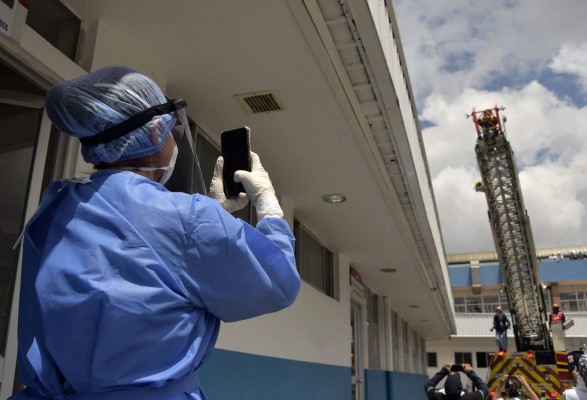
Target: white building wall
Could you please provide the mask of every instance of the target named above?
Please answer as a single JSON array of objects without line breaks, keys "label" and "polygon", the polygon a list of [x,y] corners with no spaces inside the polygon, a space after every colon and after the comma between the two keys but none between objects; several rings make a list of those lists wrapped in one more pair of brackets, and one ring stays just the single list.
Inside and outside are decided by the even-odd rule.
[{"label": "white building wall", "polygon": [[[428,340],[426,344],[428,353],[437,353],[437,357],[438,367],[427,367],[427,373],[430,377],[440,370],[445,363],[455,363],[455,352],[468,352],[472,354],[472,365],[477,375],[486,380],[488,373],[488,368],[482,368],[477,365],[476,352],[483,352],[492,353],[497,350],[495,340],[492,336],[491,338],[457,338],[441,340]],[[508,348],[514,350],[515,344],[513,337],[508,337]]]},{"label": "white building wall", "polygon": [[350,306],[349,267],[347,259],[343,254],[338,256],[340,295],[340,301],[335,300],[325,295],[303,281],[302,288],[293,306],[280,312],[244,321],[222,325],[217,348],[289,359],[343,366],[350,366],[351,337],[350,316]]}]

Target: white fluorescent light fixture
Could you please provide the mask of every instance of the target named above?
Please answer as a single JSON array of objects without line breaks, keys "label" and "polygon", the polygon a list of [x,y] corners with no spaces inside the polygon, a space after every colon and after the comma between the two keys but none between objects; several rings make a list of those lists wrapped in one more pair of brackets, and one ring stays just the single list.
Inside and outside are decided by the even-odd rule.
[{"label": "white fluorescent light fixture", "polygon": [[327,194],[322,196],[322,200],[328,203],[334,204],[339,203],[346,201],[346,197],[341,193],[335,193],[331,194]]}]

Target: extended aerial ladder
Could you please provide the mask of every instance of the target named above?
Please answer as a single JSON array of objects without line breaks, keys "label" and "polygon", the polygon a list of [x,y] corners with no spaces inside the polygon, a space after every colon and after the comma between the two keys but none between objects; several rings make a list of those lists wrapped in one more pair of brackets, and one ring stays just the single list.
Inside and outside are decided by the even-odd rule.
[{"label": "extended aerial ladder", "polygon": [[547,323],[547,314],[540,279],[538,265],[529,218],[523,202],[514,155],[509,142],[506,137],[499,111],[504,109],[496,106],[492,109],[476,112],[473,108],[472,117],[476,127],[478,136],[475,150],[482,179],[481,185],[476,185],[476,189],[485,193],[488,206],[488,214],[499,261],[505,291],[507,295],[515,338],[517,351],[540,350],[552,350],[552,344]]},{"label": "extended aerial ladder", "polygon": [[475,150],[482,181],[475,184],[475,190],[485,193],[488,206],[488,215],[496,248],[505,292],[508,300],[517,349],[516,353],[498,353],[492,358],[487,382],[491,392],[495,389],[501,376],[523,374],[540,397],[559,399],[563,390],[571,384],[566,351],[555,351],[547,322],[547,314],[529,217],[525,208],[513,152],[505,133],[504,122],[500,117],[500,112],[505,108],[494,108],[481,111],[474,111],[466,117],[472,117],[477,131],[477,139]]}]

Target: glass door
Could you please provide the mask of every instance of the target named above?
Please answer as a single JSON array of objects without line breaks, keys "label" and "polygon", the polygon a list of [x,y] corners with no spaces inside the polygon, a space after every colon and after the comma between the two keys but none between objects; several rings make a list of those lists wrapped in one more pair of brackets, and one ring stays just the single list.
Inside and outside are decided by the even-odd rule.
[{"label": "glass door", "polygon": [[[44,100],[43,91],[34,85],[6,64],[0,63],[0,187],[2,191],[0,198],[0,375],[1,379],[0,390],[0,398],[6,398],[12,391],[15,380],[16,358],[16,334],[19,286],[20,250],[13,248],[21,233],[31,208],[36,209],[41,184],[36,184],[37,188],[32,189],[34,177],[40,175],[33,172],[36,158],[40,158],[38,151],[39,131],[44,119],[43,108]],[[38,194],[31,196],[31,190]]]}]

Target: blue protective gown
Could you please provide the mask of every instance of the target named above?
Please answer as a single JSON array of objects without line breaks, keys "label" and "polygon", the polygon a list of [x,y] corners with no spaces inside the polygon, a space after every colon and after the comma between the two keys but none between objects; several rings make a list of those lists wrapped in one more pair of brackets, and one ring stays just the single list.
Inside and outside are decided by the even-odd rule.
[{"label": "blue protective gown", "polygon": [[286,222],[278,218],[264,218],[254,228],[223,210],[215,200],[203,196],[169,192],[162,186],[134,173],[117,171],[102,171],[93,175],[89,184],[56,181],[45,191],[39,210],[27,226],[25,234],[19,321],[19,362],[21,379],[27,388],[15,395],[14,399],[48,398],[59,399],[108,400],[207,399],[199,387],[196,371],[212,351],[218,335],[220,321],[237,321],[277,311],[291,305],[301,285],[293,253],[294,238]]}]

